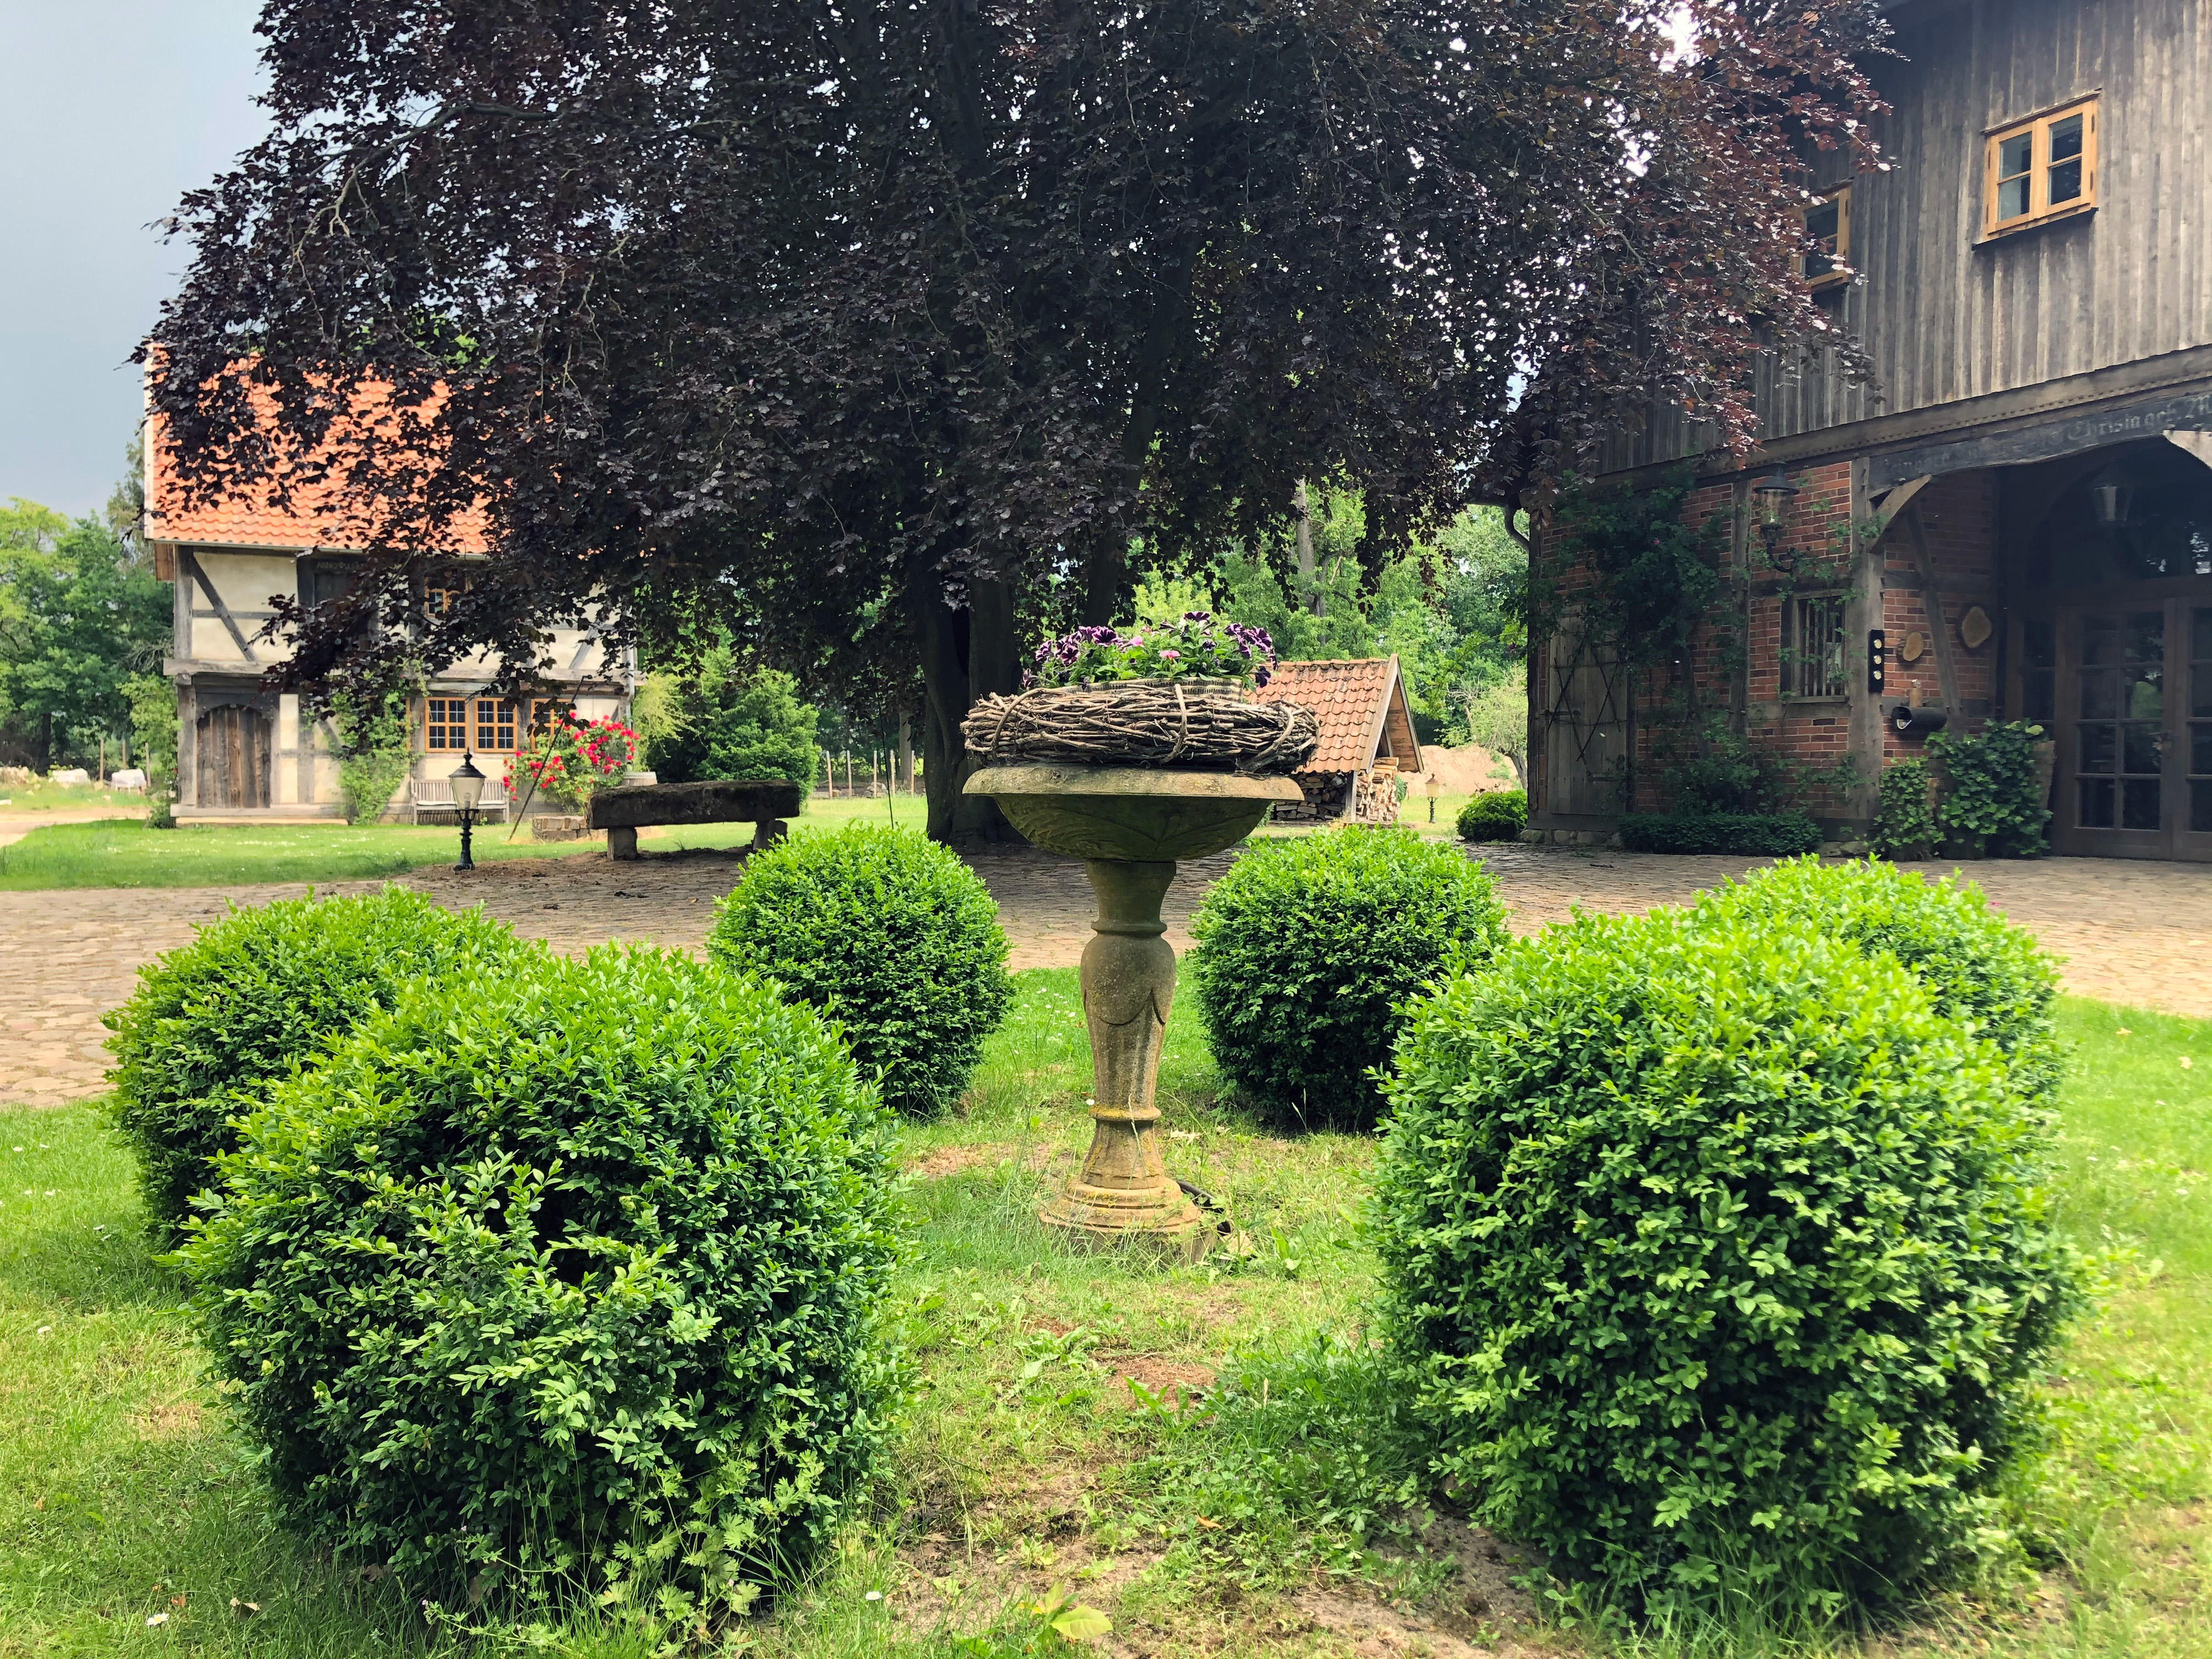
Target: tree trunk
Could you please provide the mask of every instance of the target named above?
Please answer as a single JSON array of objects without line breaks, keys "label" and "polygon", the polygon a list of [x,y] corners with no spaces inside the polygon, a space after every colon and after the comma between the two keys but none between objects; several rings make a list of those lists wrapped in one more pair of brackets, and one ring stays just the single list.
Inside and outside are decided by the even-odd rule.
[{"label": "tree trunk", "polygon": [[1307,482],[1302,477],[1295,483],[1292,504],[1295,516],[1294,541],[1296,562],[1304,603],[1316,617],[1323,614],[1325,603],[1322,590],[1318,585],[1310,512],[1310,500]]},{"label": "tree trunk", "polygon": [[911,793],[914,781],[914,753],[909,712],[902,707],[897,713],[897,741],[894,790]]},{"label": "tree trunk", "polygon": [[924,574],[908,592],[921,645],[924,697],[923,741],[927,836],[944,843],[1016,839],[1016,834],[988,798],[965,796],[960,791],[975,769],[966,753],[960,726],[977,697],[1018,690],[1018,679],[1012,589],[1006,583],[978,581],[971,586],[969,608],[957,611],[946,605],[933,580]]}]

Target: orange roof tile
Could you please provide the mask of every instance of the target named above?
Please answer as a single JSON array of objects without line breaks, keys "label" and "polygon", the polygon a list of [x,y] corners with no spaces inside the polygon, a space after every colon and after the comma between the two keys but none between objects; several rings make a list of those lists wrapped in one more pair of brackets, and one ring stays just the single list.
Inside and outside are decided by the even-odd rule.
[{"label": "orange roof tile", "polygon": [[[1320,723],[1319,747],[1300,773],[1342,773],[1364,770],[1373,763],[1392,702],[1403,702],[1398,661],[1394,656],[1378,659],[1328,661],[1289,661],[1278,663],[1269,684],[1255,693],[1260,702],[1292,703],[1311,709]],[[1409,719],[1406,723],[1407,738],[1411,736]]]},{"label": "orange roof tile", "polygon": [[[149,539],[203,545],[285,549],[359,549],[371,539],[370,516],[339,483],[295,480],[289,507],[276,505],[272,488],[264,483],[216,501],[186,501],[165,417],[156,413],[149,416],[147,447],[147,535]],[[452,526],[448,544],[458,552],[488,552],[489,540],[482,511],[471,511]],[[361,419],[375,419],[375,405],[389,386],[365,386],[356,400]],[[258,420],[273,426],[277,417],[273,398],[264,389],[253,388],[250,394]]]}]

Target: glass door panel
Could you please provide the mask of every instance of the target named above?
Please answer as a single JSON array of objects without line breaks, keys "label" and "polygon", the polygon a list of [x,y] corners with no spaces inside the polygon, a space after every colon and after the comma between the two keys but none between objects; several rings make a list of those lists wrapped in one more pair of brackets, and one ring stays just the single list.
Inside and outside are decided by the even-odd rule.
[{"label": "glass door panel", "polygon": [[2212,605],[2192,605],[2190,634],[2187,740],[2185,750],[2188,833],[2212,835]]},{"label": "glass door panel", "polygon": [[2159,834],[2164,830],[2165,669],[2166,617],[2163,608],[2081,616],[2080,623],[2075,738],[2076,828]]}]

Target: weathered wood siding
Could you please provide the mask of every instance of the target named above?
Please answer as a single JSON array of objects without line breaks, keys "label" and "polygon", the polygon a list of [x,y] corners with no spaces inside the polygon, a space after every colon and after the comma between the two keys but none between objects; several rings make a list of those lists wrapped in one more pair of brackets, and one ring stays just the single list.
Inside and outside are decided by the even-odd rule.
[{"label": "weathered wood siding", "polygon": [[[1851,387],[1826,362],[1768,362],[1756,382],[1765,436],[1781,437],[2032,386],[2212,343],[2212,0],[1974,0],[1954,5],[1900,5],[1894,13],[1902,59],[1875,67],[1893,112],[1875,124],[1891,170],[1853,181],[1851,262],[1865,276],[1841,295],[1844,324],[1863,339],[1878,370],[1875,384]],[[1984,139],[1989,129],[2093,94],[2100,95],[2097,206],[2092,213],[1982,240]],[[1607,471],[1702,452],[1711,445],[1711,430],[1663,410],[1608,450]],[[1839,158],[1822,157],[1819,185],[1843,179]]]}]

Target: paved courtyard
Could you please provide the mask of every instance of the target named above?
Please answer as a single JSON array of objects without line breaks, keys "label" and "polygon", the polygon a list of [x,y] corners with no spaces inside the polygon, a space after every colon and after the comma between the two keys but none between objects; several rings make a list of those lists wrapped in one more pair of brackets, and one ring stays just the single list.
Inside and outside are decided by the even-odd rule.
[{"label": "paved courtyard", "polygon": [[[222,915],[228,902],[256,903],[306,890],[297,884],[234,889],[75,890],[0,895],[0,1103],[52,1103],[98,1093],[106,1061],[100,1016],[128,997],[140,964],[189,940],[196,926]],[[2066,988],[2082,995],[2201,1018],[2212,1018],[2212,867],[2056,858],[1966,866],[1996,905],[2063,958]],[[472,903],[565,952],[614,939],[699,949],[712,920],[713,904],[735,881],[739,865],[727,854],[690,853],[617,864],[602,854],[489,865],[465,878],[442,868],[416,872],[405,882],[447,904]],[[1502,846],[1480,854],[1498,877],[1516,932],[1531,932],[1572,908],[1630,912],[1678,902],[1762,861],[1741,858],[1642,855]],[[1089,935],[1091,898],[1079,866],[1020,848],[978,854],[974,861],[999,901],[1018,969],[1073,964]],[[1190,910],[1232,854],[1184,866],[1166,902],[1170,942],[1187,946]],[[325,884],[327,892],[372,891],[376,883]],[[1914,866],[1940,875],[1950,866]]]}]

